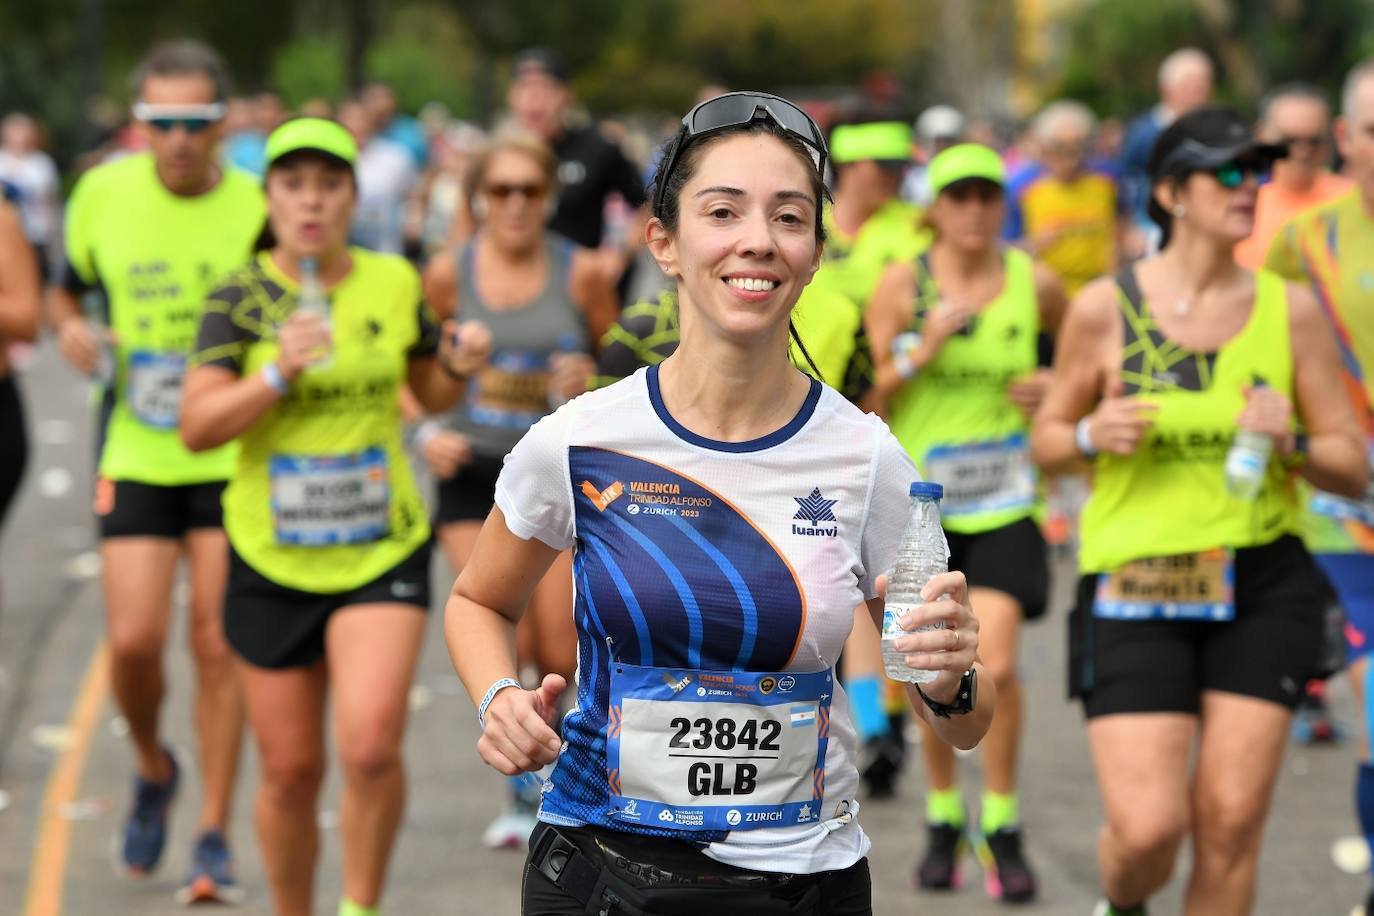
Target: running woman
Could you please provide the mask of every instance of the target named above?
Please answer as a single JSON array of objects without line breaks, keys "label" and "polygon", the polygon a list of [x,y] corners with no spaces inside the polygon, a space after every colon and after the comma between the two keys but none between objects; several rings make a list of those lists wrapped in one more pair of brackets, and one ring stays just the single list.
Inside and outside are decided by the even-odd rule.
[{"label": "running woman", "polygon": [[[646,244],[677,286],[682,342],[665,361],[572,402],[534,426],[511,454],[496,486],[496,503],[445,612],[448,646],[485,726],[477,751],[502,773],[534,772],[553,762],[525,870],[522,911],[529,916],[591,912],[714,912],[871,914],[866,837],[858,824],[856,736],[834,666],[861,599],[882,615],[881,572],[893,566],[916,470],[881,422],[793,367],[788,357],[790,312],[821,261],[824,140],[813,120],[784,99],[759,93],[729,93],[694,107],[661,158]],[[911,694],[940,739],[971,748],[991,723],[995,687],[979,693],[978,632],[961,573],[933,577],[907,628],[943,619],[949,628],[905,637],[908,664],[939,671],[924,695]],[[550,673],[535,690],[520,689],[509,640],[534,588],[559,553],[574,546],[579,665],[576,708],[554,729],[564,678]]]},{"label": "running woman", "polygon": [[[438,481],[435,520],[439,541],[456,575],[467,566],[484,519],[490,514],[502,461],[529,428],[557,405],[584,392],[596,369],[591,350],[616,317],[616,297],[595,252],[578,246],[546,228],[557,197],[558,162],[549,146],[535,134],[511,132],[496,137],[477,157],[468,176],[468,196],[476,233],[453,254],[438,257],[427,271],[426,291],[438,314],[480,322],[491,330],[493,357],[468,387],[462,405],[442,421],[433,421],[416,431],[420,450]],[[570,677],[576,663],[576,635],[572,623],[572,569],[570,553],[561,558],[533,595],[530,613],[516,635],[521,665]],[[486,846],[523,848],[535,824],[539,784],[530,778],[510,781],[510,806],[483,833]]]},{"label": "running woman", "polygon": [[[66,271],[49,296],[60,349],[72,367],[91,376],[108,372],[101,363],[116,362],[102,404],[103,433],[96,486],[112,693],[128,727],[136,758],[134,797],[120,843],[119,860],[131,876],[148,876],[160,862],[167,834],[167,814],[180,782],[179,764],[161,738],[159,715],[165,692],[162,657],[171,620],[172,589],[180,556],[190,561],[190,642],[196,670],[195,720],[203,796],[191,870],[180,893],[184,902],[237,898],[225,834],[241,742],[243,711],[240,684],[221,628],[221,608],[228,565],[219,498],[236,459],[230,446],[193,455],[177,438],[176,424],[186,358],[192,349],[204,299],[216,279],[245,260],[264,218],[261,191],[248,175],[217,164],[226,89],[226,74],[218,54],[198,43],[181,41],[155,47],[136,71],[133,116],[150,150],[92,169],[77,183],[66,212]],[[83,317],[78,295],[102,286],[108,300],[107,331],[96,331]]]},{"label": "running woman", "polygon": [[[1166,237],[1161,253],[1084,288],[1067,312],[1051,384],[1031,435],[1034,459],[1048,474],[1092,467],[1091,494],[1083,513],[1077,605],[1070,617],[1071,692],[1082,699],[1106,821],[1097,849],[1104,898],[1099,914],[1143,914],[1147,899],[1169,879],[1183,837],[1190,836],[1194,864],[1184,905],[1186,914],[1224,916],[1251,911],[1262,832],[1294,707],[1323,647],[1323,578],[1300,540],[1293,469],[1317,488],[1353,497],[1368,483],[1367,459],[1349,400],[1331,395],[1341,389],[1338,355],[1328,323],[1309,293],[1266,271],[1253,274],[1235,264],[1233,247],[1253,230],[1257,187],[1284,147],[1261,144],[1233,109],[1207,106],[1182,117],[1162,133],[1151,154],[1152,216]],[[1254,499],[1233,495],[1226,481],[1227,453],[1240,430],[1264,436],[1273,447]]]},{"label": "running woman", "polygon": [[[1043,332],[1055,332],[1067,302],[1054,270],[998,240],[1006,212],[1006,177],[1002,160],[992,148],[964,143],[939,152],[929,163],[927,174],[934,200],[925,218],[935,241],[919,258],[888,267],[866,314],[880,392],[894,433],[925,477],[946,487],[941,513],[954,567],[963,570],[982,624],[981,654],[999,693],[998,714],[982,746],[985,780],[977,847],[986,871],[988,894],[1011,903],[1033,899],[1037,884],[1022,851],[1017,773],[1021,728],[1021,693],[1016,671],[1021,622],[1044,614],[1048,587],[1047,551],[1036,518],[1041,509],[1037,478],[1029,456],[1029,419],[1043,396],[1049,373],[1037,368],[1037,342]],[[945,890],[958,884],[958,860],[965,843],[965,810],[952,749],[939,741],[922,743],[927,773],[926,817],[929,836],[927,850],[916,871],[920,887]]]},{"label": "running woman", "polygon": [[[1374,63],[1372,59],[1353,69],[1346,80],[1341,117],[1336,121],[1336,136],[1347,172],[1357,185],[1344,196],[1303,213],[1277,233],[1266,265],[1286,278],[1309,286],[1336,335],[1343,377],[1371,457],[1374,462],[1374,290]],[[1374,491],[1367,491],[1361,499],[1351,500],[1324,491],[1311,492],[1305,516],[1305,541],[1339,595],[1347,615],[1347,644],[1352,686],[1366,709],[1366,731],[1356,790],[1357,813],[1363,835],[1374,845],[1374,770],[1369,751],[1370,734],[1374,732],[1374,690],[1370,689],[1371,666],[1369,656],[1374,647]],[[1374,914],[1374,893],[1365,902],[1366,913]]]},{"label": "running woman", "polygon": [[401,749],[410,687],[429,606],[430,527],[403,448],[398,394],[406,384],[425,408],[438,411],[457,400],[465,376],[480,367],[486,334],[478,325],[439,330],[421,296],[419,274],[403,259],[345,245],[357,198],[354,168],[358,152],[350,135],[336,122],[304,118],[281,125],[268,139],[266,186],[269,219],[252,262],[226,278],[207,300],[182,406],[181,436],[193,451],[212,450],[238,437],[242,447],[224,498],[229,570],[223,629],[240,662],[249,719],[259,748],[261,779],[254,813],[275,912],[281,916],[311,914],[318,841],[315,811],[325,768],[325,699],[344,777],[340,824],[344,865],[341,916],[376,914],[391,848],[402,816],[405,788]]},{"label": "running woman", "polygon": [[17,493],[27,460],[28,442],[22,399],[13,375],[8,353],[9,343],[20,341],[33,342],[37,336],[40,299],[39,263],[37,253],[25,236],[18,212],[0,200],[0,441],[6,444],[0,451],[0,529]]}]

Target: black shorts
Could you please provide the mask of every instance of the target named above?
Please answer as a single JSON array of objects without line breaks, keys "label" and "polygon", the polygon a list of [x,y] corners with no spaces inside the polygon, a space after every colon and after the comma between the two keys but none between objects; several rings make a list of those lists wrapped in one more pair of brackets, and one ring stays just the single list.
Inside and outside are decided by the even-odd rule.
[{"label": "black shorts", "polygon": [[224,609],[224,630],[230,646],[246,661],[258,668],[276,669],[308,667],[324,657],[326,625],[334,612],[351,606],[382,603],[415,605],[421,612],[428,612],[431,600],[429,572],[432,542],[428,541],[408,557],[371,582],[341,593],[325,594],[302,591],[278,584],[253,569],[232,547]]},{"label": "black shorts", "polygon": [[[686,841],[638,835],[596,827],[555,827],[540,822],[531,835],[522,884],[522,916],[577,916],[601,911],[582,902],[591,897],[601,903],[609,892],[620,900],[609,912],[631,916],[699,916],[709,913],[770,916],[872,916],[870,872],[866,858],[845,869],[801,875],[787,875],[740,868],[715,861]],[[566,866],[566,858],[549,859],[551,842],[560,838],[571,842],[584,866],[560,871],[561,886],[539,864]],[[651,880],[656,872],[670,875],[677,880]]]},{"label": "black shorts", "polygon": [[221,499],[226,483],[222,481],[194,484],[166,486],[129,481],[98,478],[93,508],[98,517],[100,538],[131,537],[156,537],[180,539],[189,531],[195,529],[218,529],[223,527]]},{"label": "black shorts", "polygon": [[1322,656],[1325,630],[1326,586],[1316,565],[1298,538],[1286,535],[1269,544],[1235,551],[1235,618],[1229,622],[1097,619],[1092,612],[1098,576],[1085,574],[1079,581],[1076,606],[1069,616],[1070,695],[1082,698],[1087,718],[1118,713],[1165,712],[1199,714],[1202,691],[1213,690],[1257,698],[1294,709]]},{"label": "black shorts", "polygon": [[949,569],[963,572],[970,588],[985,588],[1007,593],[1020,604],[1025,620],[1035,620],[1045,613],[1048,595],[1048,564],[1046,544],[1038,525],[1031,519],[1027,518],[976,535],[945,531],[950,551]]},{"label": "black shorts", "polygon": [[13,376],[0,377],[0,444],[0,492],[0,525],[3,525],[4,519],[18,491],[28,459],[29,448],[22,400]]},{"label": "black shorts", "polygon": [[462,467],[452,478],[437,481],[434,527],[468,521],[482,522],[488,517],[494,504],[496,483],[505,459],[483,456],[474,456],[470,462]]}]

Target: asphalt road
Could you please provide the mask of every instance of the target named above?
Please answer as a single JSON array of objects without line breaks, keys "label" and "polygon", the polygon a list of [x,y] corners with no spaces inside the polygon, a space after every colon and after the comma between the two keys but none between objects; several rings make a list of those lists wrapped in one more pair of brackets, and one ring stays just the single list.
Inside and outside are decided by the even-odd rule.
[{"label": "asphalt road", "polygon": [[[197,787],[193,777],[185,781],[162,871],[137,884],[114,875],[109,847],[128,799],[131,760],[100,676],[101,609],[90,512],[91,426],[86,389],[43,347],[22,375],[34,448],[23,495],[6,528],[0,562],[0,792],[0,913],[156,916],[177,911],[171,895],[188,862]],[[516,914],[522,856],[482,848],[479,834],[501,805],[503,786],[475,755],[476,727],[472,709],[449,665],[435,621],[416,681],[407,746],[411,785],[409,809],[391,871],[385,911],[395,914]],[[1030,856],[1042,879],[1041,899],[1027,913],[1088,914],[1096,898],[1094,844],[1100,813],[1079,710],[1063,696],[1063,600],[1047,620],[1028,629],[1022,664],[1028,698],[1022,806]],[[1356,831],[1352,811],[1355,750],[1350,745],[1289,749],[1266,837],[1257,913],[1346,915],[1367,889],[1367,877],[1345,873],[1333,862],[1333,842]],[[966,889],[949,895],[923,895],[912,890],[911,869],[921,844],[922,776],[911,764],[894,800],[864,805],[861,819],[875,843],[871,856],[877,914],[988,914],[1004,910],[984,897],[975,864],[966,861]],[[247,746],[232,838],[248,897],[244,912],[268,912],[250,816],[255,767]],[[188,698],[191,678],[182,628],[167,659],[171,697],[163,718],[170,741],[188,753],[192,746]],[[323,843],[317,914],[334,914],[339,884],[340,851],[334,827],[338,785],[332,780],[321,800]],[[1175,880],[1152,904],[1152,913],[1178,913],[1188,862],[1185,848]],[[1336,685],[1334,701],[1345,721],[1356,721],[1343,685]],[[436,595],[446,592],[450,572],[436,562]],[[969,785],[977,785],[976,754],[962,763]]]}]

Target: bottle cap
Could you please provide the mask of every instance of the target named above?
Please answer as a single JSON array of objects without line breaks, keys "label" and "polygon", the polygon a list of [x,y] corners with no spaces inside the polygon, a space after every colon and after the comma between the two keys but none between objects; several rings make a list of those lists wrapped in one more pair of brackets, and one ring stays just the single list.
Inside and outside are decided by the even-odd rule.
[{"label": "bottle cap", "polygon": [[918,481],[911,483],[908,494],[912,497],[933,500],[940,500],[943,496],[943,486],[938,483],[922,481]]}]

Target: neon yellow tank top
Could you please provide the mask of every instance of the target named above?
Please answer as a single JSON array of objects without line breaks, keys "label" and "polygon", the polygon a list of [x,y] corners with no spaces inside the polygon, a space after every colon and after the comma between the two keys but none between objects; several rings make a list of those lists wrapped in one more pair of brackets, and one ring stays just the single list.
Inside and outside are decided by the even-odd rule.
[{"label": "neon yellow tank top", "polygon": [[1250,318],[1238,334],[1212,354],[1188,350],[1163,337],[1143,300],[1138,307],[1119,289],[1124,331],[1121,377],[1128,395],[1139,395],[1158,406],[1154,424],[1131,456],[1099,455],[1094,461],[1093,489],[1081,519],[1080,569],[1086,573],[1111,571],[1130,561],[1224,548],[1240,548],[1265,544],[1298,529],[1297,498],[1292,478],[1274,457],[1258,497],[1251,503],[1228,495],[1223,467],[1245,403],[1243,388],[1259,380],[1292,399],[1294,378],[1287,296],[1282,278],[1262,270],[1256,274],[1256,297]]},{"label": "neon yellow tank top", "polygon": [[[925,478],[946,487],[941,519],[946,530],[972,534],[991,530],[1033,515],[1038,508],[1038,480],[1028,452],[1028,421],[1007,395],[1010,381],[1035,370],[1039,315],[1031,257],[1016,248],[1004,250],[1004,284],[1001,293],[960,331],[947,339],[934,359],[896,392],[889,402],[889,425]],[[918,294],[913,328],[918,334],[929,311],[940,302],[926,258],[918,260]]]},{"label": "neon yellow tank top", "polygon": [[[327,363],[307,369],[291,383],[288,393],[240,438],[239,461],[223,497],[225,530],[236,552],[261,575],[290,588],[321,594],[344,592],[372,581],[409,556],[430,537],[430,526],[403,447],[397,390],[406,381],[409,357],[433,353],[437,342],[433,320],[422,302],[418,273],[401,257],[351,249],[352,271],[329,292],[333,351]],[[299,286],[262,253],[209,298],[194,364],[222,365],[251,376],[279,355],[273,328],[295,310]]]}]

